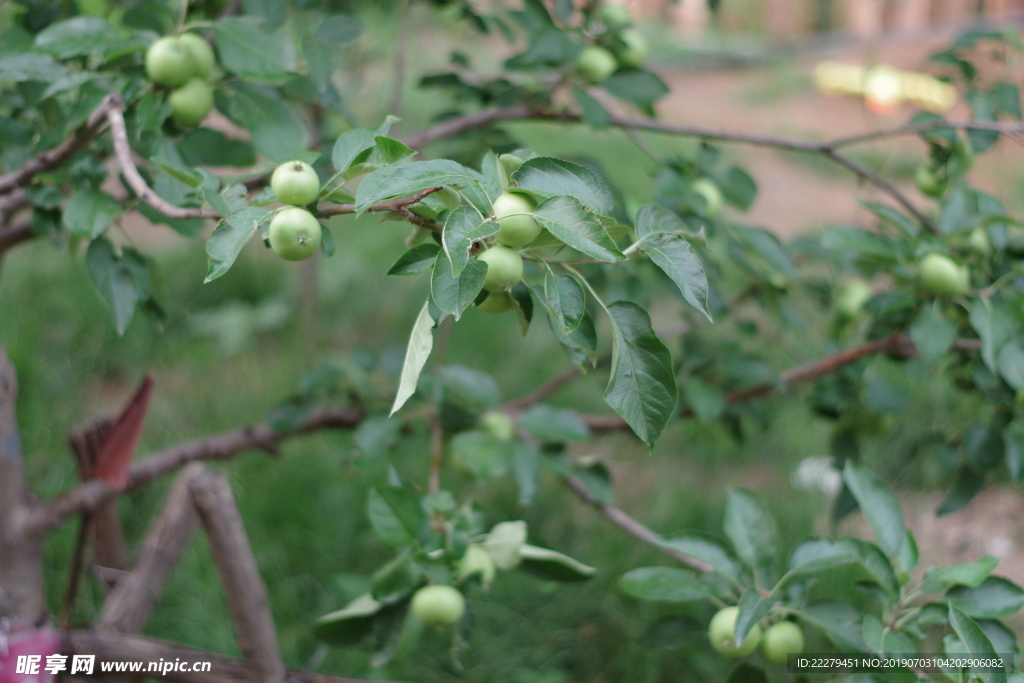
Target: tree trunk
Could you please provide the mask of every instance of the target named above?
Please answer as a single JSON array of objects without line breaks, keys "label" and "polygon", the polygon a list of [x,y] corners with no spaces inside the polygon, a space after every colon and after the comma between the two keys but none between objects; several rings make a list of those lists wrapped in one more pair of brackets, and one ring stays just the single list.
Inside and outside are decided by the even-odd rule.
[{"label": "tree trunk", "polygon": [[15,404],[17,396],[16,372],[0,346],[0,619],[33,624],[41,624],[47,613],[45,602],[42,567],[43,534],[26,534],[25,527],[31,502],[25,485],[24,468],[20,439],[15,418]]}]

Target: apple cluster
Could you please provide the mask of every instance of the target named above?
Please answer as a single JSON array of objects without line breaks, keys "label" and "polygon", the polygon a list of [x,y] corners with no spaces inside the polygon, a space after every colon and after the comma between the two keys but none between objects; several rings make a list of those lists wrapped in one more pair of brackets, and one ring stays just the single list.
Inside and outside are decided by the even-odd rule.
[{"label": "apple cluster", "polygon": [[279,201],[288,205],[277,212],[269,225],[269,240],[271,248],[282,258],[292,261],[299,261],[310,257],[320,248],[322,237],[322,228],[314,215],[306,207],[317,199],[321,188],[318,173],[308,164],[298,159],[280,165],[271,176],[271,188]]},{"label": "apple cluster", "polygon": [[709,624],[709,638],[713,649],[720,654],[732,658],[745,658],[751,654],[760,646],[761,652],[767,661],[776,664],[787,664],[790,655],[802,653],[805,645],[804,634],[798,625],[791,621],[779,621],[763,631],[760,625],[754,624],[738,647],[735,643],[735,628],[739,613],[738,606],[729,606],[716,613]]},{"label": "apple cluster", "polygon": [[599,7],[598,18],[605,25],[608,47],[600,45],[589,45],[582,50],[576,61],[576,67],[580,76],[589,83],[600,84],[620,68],[636,68],[641,66],[646,59],[648,48],[646,40],[635,29],[629,28],[631,19],[628,8],[621,5],[604,4]]},{"label": "apple cluster", "polygon": [[512,309],[513,303],[509,290],[522,280],[523,273],[523,259],[515,248],[527,245],[539,236],[542,229],[533,216],[536,204],[532,197],[522,192],[506,191],[496,199],[493,205],[494,217],[499,226],[495,236],[497,243],[479,254],[477,258],[487,264],[488,268],[483,288],[490,293],[477,307],[486,313],[499,314]]},{"label": "apple cluster", "polygon": [[184,127],[194,127],[201,123],[214,106],[213,89],[206,80],[215,64],[215,56],[212,47],[198,34],[186,32],[176,36],[166,36],[153,43],[147,51],[144,62],[147,75],[159,85],[173,89],[167,100],[172,110],[171,116],[175,122]]}]

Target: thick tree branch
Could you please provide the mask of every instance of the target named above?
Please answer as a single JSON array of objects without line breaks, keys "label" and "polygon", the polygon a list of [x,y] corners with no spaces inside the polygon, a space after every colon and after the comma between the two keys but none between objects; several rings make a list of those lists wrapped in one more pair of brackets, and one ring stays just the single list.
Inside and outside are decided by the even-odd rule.
[{"label": "thick tree branch", "polygon": [[25,221],[0,230],[0,256],[9,249],[19,244],[32,239],[36,236],[29,221]]},{"label": "thick tree branch", "polygon": [[0,177],[0,194],[5,194],[17,188],[28,184],[35,175],[58,168],[88,145],[106,125],[106,112],[123,106],[120,95],[113,94],[107,96],[90,116],[86,123],[76,129],[62,142],[56,147],[43,153],[28,161],[18,169]]},{"label": "thick tree branch", "polygon": [[[100,672],[100,664],[106,662],[142,662],[145,677],[178,683],[251,683],[252,679],[244,662],[216,653],[194,649],[180,644],[137,636],[81,630],[70,630],[62,633],[62,655],[72,656],[77,654],[96,655],[96,673]],[[300,671],[289,671],[284,680],[288,683],[370,683],[364,680]],[[177,671],[144,671],[149,662],[161,661],[170,665],[178,662]],[[211,663],[209,672],[192,671],[193,664]],[[386,681],[375,681],[375,683],[389,683]]]},{"label": "thick tree branch", "polygon": [[[202,460],[229,459],[244,451],[258,449],[274,452],[279,443],[288,438],[324,429],[356,427],[364,417],[359,411],[344,407],[318,410],[304,425],[292,431],[277,431],[265,423],[176,445],[137,461],[131,468],[126,490],[134,490],[191,462]],[[70,517],[94,509],[103,502],[116,496],[117,492],[101,480],[93,479],[58,498],[36,507],[27,523],[32,531],[40,533],[57,526]]]}]

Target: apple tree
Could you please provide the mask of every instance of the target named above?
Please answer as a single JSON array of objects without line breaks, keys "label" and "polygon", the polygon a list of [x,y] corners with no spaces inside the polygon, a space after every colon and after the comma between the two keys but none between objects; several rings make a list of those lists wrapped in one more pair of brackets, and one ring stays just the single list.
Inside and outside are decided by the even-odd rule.
[{"label": "apple tree", "polygon": [[[647,45],[622,5],[527,0],[514,10],[454,0],[422,4],[514,49],[497,76],[477,69],[467,55],[453,54],[452,71],[425,76],[418,86],[450,95],[451,106],[427,129],[396,134],[397,116],[362,122],[339,134],[328,125],[351,115],[335,78],[361,33],[360,3],[339,0],[60,2],[18,0],[0,13],[0,257],[16,260],[19,244],[38,239],[80,254],[118,332],[163,315],[152,259],[109,229],[121,216],[137,211],[155,227],[207,242],[207,287],[215,288],[248,242],[259,241],[287,261],[329,258],[348,246],[324,224],[332,216],[373,213],[408,231],[407,248],[381,276],[418,278],[422,297],[399,376],[383,392],[328,365],[308,373],[263,423],[134,458],[153,384],[147,379],[119,417],[80,438],[83,482],[53,500],[36,499],[25,477],[15,415],[15,369],[0,355],[0,645],[0,680],[13,654],[97,654],[100,660],[151,659],[213,661],[214,674],[173,672],[155,676],[177,681],[284,680],[285,672],[262,583],[226,479],[198,461],[224,459],[322,429],[354,430],[364,441],[430,434],[430,478],[415,482],[397,471],[367,492],[367,519],[394,557],[373,574],[371,591],[309,625],[330,646],[350,647],[371,636],[381,665],[430,627],[451,630],[453,662],[472,644],[473,605],[507,571],[524,571],[554,581],[585,581],[601,569],[544,545],[520,518],[491,522],[473,493],[442,486],[453,468],[482,483],[510,473],[528,507],[543,476],[555,478],[614,525],[664,553],[667,564],[633,568],[617,582],[624,595],[668,608],[697,604],[728,681],[788,680],[782,666],[812,643],[815,652],[909,655],[920,652],[1002,662],[997,666],[931,667],[913,661],[869,674],[834,671],[833,679],[1021,681],[1017,637],[1001,620],[1024,606],[1024,590],[996,574],[993,557],[951,567],[923,567],[896,498],[861,455],[864,435],[893,427],[865,376],[872,357],[921,358],[933,372],[946,374],[978,411],[968,431],[941,437],[958,460],[941,513],[963,508],[989,482],[1024,478],[1023,227],[999,199],[971,186],[974,157],[1024,132],[1018,87],[976,66],[980,51],[1021,52],[1013,32],[973,29],[933,56],[934,73],[961,89],[974,117],[955,121],[924,110],[903,125],[860,136],[814,141],[662,123],[654,114],[668,87],[646,64]],[[570,443],[627,430],[657,457],[657,439],[671,421],[697,418],[742,434],[760,399],[802,384],[809,411],[833,424],[833,463],[843,476],[834,519],[860,508],[874,539],[820,537],[781,548],[771,512],[750,490],[729,489],[722,536],[659,534],[611,503],[612,481],[603,463],[571,457]],[[47,534],[76,517],[93,519],[97,546],[116,497],[182,470],[131,571],[113,584],[92,629],[53,629],[42,583],[42,547]],[[723,145],[760,145],[825,158],[871,189],[863,223],[787,242],[740,219],[758,195],[757,180],[723,152]],[[209,537],[231,607],[243,661],[137,636],[170,569],[199,525]],[[637,207],[596,167],[521,146],[501,125],[517,119],[616,129],[668,133],[700,141],[693,156],[653,156],[655,201]],[[507,402],[486,369],[449,365],[425,372],[437,331],[467,315],[512,315],[523,332],[538,325],[565,354],[568,370]],[[914,194],[848,153],[857,144],[910,135],[919,139],[928,155]],[[748,343],[767,318],[793,336],[811,324],[832,341],[833,354],[777,370]],[[606,374],[605,414],[590,414],[546,401],[585,371]],[[689,306],[674,330],[657,329],[648,310],[669,296]],[[820,304],[814,316],[801,316],[791,301],[809,294]],[[423,150],[439,140],[450,140],[451,158],[431,158]],[[210,123],[219,116],[246,133],[242,141]]]}]

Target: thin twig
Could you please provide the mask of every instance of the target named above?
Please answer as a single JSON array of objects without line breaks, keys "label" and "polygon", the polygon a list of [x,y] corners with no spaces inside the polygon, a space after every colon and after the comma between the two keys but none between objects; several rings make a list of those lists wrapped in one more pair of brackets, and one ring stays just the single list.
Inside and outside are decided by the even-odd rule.
[{"label": "thin twig", "polygon": [[439,419],[435,418],[430,421],[431,439],[431,467],[429,477],[429,492],[436,493],[440,491],[440,477],[443,461],[443,428]]}]

